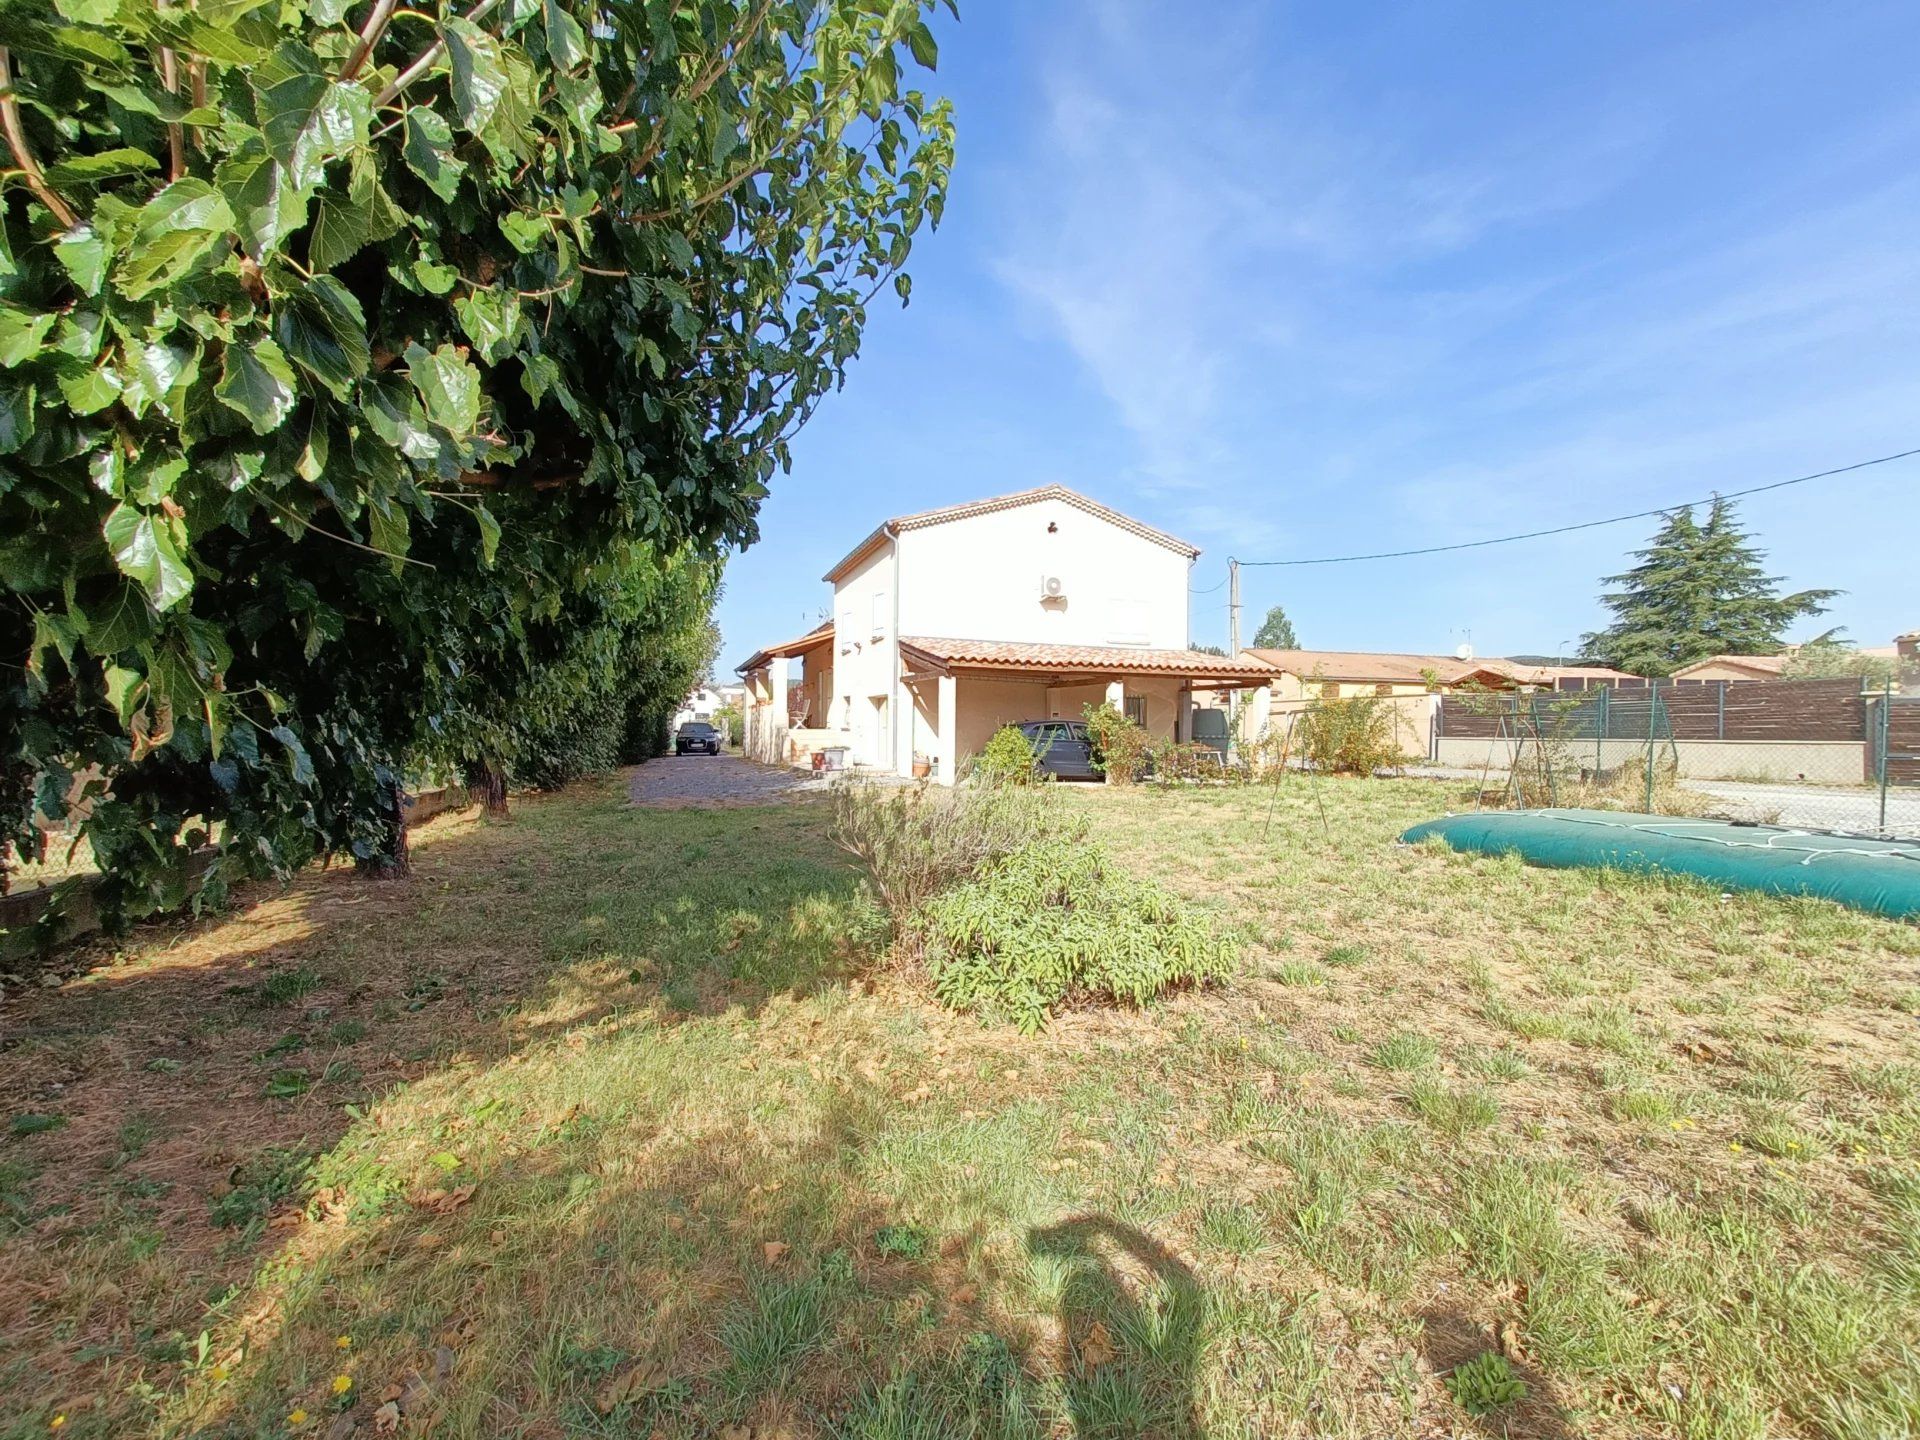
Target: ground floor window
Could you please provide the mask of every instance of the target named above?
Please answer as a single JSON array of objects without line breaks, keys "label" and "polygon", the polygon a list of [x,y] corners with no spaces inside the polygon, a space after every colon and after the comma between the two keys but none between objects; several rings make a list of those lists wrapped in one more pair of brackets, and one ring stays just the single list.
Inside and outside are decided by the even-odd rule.
[{"label": "ground floor window", "polygon": [[1127,719],[1144,728],[1146,724],[1146,702],[1144,696],[1125,696],[1124,701],[1124,712]]}]

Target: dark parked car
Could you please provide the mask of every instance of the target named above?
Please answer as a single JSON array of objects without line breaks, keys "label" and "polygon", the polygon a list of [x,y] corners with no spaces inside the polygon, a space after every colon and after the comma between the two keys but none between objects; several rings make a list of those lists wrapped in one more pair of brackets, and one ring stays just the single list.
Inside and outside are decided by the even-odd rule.
[{"label": "dark parked car", "polygon": [[708,722],[692,721],[680,726],[675,737],[675,753],[682,756],[692,753],[701,752],[711,755],[718,755],[721,750],[721,733]]},{"label": "dark parked car", "polygon": [[1036,768],[1039,773],[1064,780],[1103,780],[1105,772],[1096,765],[1088,727],[1084,722],[1063,720],[1040,720],[1019,723],[1016,727],[1034,750]]}]

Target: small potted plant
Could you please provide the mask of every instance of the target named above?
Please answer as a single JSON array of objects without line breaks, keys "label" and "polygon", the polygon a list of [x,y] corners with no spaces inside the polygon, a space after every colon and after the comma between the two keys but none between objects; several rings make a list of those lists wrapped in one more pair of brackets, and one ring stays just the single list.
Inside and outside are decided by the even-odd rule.
[{"label": "small potted plant", "polygon": [[915,752],[912,763],[912,776],[917,779],[927,779],[931,773],[932,763],[930,757],[922,752]]}]

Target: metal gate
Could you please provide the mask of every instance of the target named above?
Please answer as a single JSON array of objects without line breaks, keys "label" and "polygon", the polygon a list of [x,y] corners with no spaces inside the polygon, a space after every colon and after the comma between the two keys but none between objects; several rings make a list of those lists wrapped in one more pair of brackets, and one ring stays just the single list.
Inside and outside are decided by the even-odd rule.
[{"label": "metal gate", "polygon": [[1874,772],[1878,783],[1880,830],[1889,834],[1920,838],[1920,794],[1904,793],[1920,789],[1920,694],[1895,694],[1890,691],[1876,698],[1877,724],[1873,724]]}]

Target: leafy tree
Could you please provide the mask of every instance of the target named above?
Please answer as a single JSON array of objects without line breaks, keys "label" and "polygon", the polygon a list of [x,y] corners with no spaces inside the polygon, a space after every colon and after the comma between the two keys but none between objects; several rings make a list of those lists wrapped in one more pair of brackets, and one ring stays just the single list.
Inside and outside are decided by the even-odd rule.
[{"label": "leafy tree", "polygon": [[1859,678],[1874,685],[1882,685],[1898,677],[1898,660],[1893,657],[1862,654],[1852,643],[1840,640],[1830,632],[1798,646],[1785,662],[1782,671],[1783,678],[1806,679]]},{"label": "leafy tree", "polygon": [[1292,625],[1281,606],[1276,605],[1269,609],[1252,642],[1252,648],[1289,650],[1298,649],[1299,645]]},{"label": "leafy tree", "polygon": [[1190,653],[1204,654],[1219,657],[1226,658],[1226,651],[1224,647],[1208,644],[1194,644],[1189,646]]},{"label": "leafy tree", "polygon": [[[873,297],[890,284],[905,301],[910,239],[940,212],[953,149],[949,109],[902,85],[903,62],[934,63],[928,0],[481,1],[462,11],[376,0],[234,0],[162,9],[107,0],[0,0],[0,116],[16,181],[0,198],[0,698],[0,835],[31,845],[34,813],[60,819],[75,774],[89,776],[87,831],[109,881],[100,895],[110,919],[182,902],[190,847],[218,839],[207,889],[342,850],[377,868],[403,859],[399,780],[416,756],[503,768],[528,764],[533,735],[500,723],[512,698],[557,717],[619,664],[651,657],[658,577],[755,539],[757,507],[794,431],[846,373]],[[646,743],[658,700],[620,717],[627,746]]]},{"label": "leafy tree", "polygon": [[1711,655],[1778,654],[1784,647],[1783,632],[1801,617],[1819,614],[1839,591],[1820,589],[1780,595],[1777,578],[1764,574],[1762,554],[1751,545],[1730,504],[1716,498],[1703,525],[1696,522],[1691,507],[1670,513],[1648,547],[1635,553],[1639,563],[1624,574],[1606,577],[1618,589],[1602,596],[1602,602],[1618,617],[1610,628],[1583,637],[1582,652],[1604,665],[1657,678]]}]

